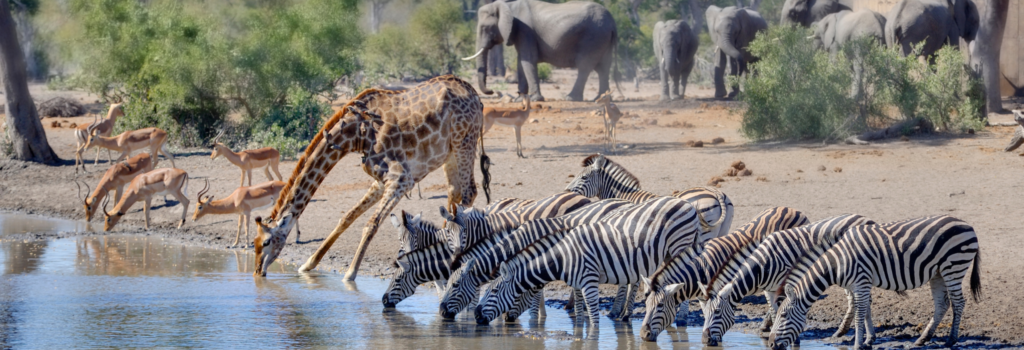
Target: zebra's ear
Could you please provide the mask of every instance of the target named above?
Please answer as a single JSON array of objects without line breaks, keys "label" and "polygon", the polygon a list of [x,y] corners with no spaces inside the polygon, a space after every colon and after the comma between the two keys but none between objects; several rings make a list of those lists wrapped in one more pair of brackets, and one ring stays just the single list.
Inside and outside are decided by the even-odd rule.
[{"label": "zebra's ear", "polygon": [[649,292],[654,290],[653,285],[653,281],[649,278],[645,276],[639,276],[641,277],[640,286],[646,286]]},{"label": "zebra's ear", "polygon": [[440,214],[445,220],[450,221],[455,221],[455,220],[454,216],[450,213],[448,211],[444,206],[439,206],[439,210]]},{"label": "zebra's ear", "polygon": [[404,210],[402,213],[402,219],[398,219],[400,218],[395,214],[394,213],[390,214],[390,217],[392,225],[396,228],[401,229],[404,225],[403,220],[404,222]]},{"label": "zebra's ear", "polygon": [[403,260],[399,259],[401,260],[397,260],[397,263],[400,268],[404,271],[410,271],[411,269],[411,264],[407,261]]},{"label": "zebra's ear", "polygon": [[669,285],[664,288],[666,296],[670,296],[675,294],[677,292],[682,288],[683,284],[679,283],[681,284],[673,284]]},{"label": "zebra's ear", "polygon": [[415,223],[417,223],[421,221],[422,219],[422,212],[420,212],[412,218],[412,222]]},{"label": "zebra's ear", "polygon": [[476,259],[468,259],[470,260],[466,261],[463,267],[466,271],[472,270],[475,267]]}]

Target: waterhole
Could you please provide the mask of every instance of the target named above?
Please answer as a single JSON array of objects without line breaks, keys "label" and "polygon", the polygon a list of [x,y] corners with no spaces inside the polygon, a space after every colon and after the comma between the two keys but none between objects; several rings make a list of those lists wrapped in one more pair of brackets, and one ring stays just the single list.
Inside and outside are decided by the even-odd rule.
[{"label": "waterhole", "polygon": [[[424,286],[393,310],[384,312],[380,299],[388,285],[386,279],[364,276],[354,283],[343,282],[340,274],[297,275],[295,266],[272,265],[266,278],[252,278],[254,259],[250,252],[188,247],[149,236],[82,236],[51,240],[5,240],[2,235],[13,232],[66,231],[81,229],[78,223],[7,214],[0,217],[0,325],[0,343],[2,347],[55,349],[149,347],[256,348],[317,347],[365,349],[426,348],[470,349],[616,349],[645,348],[700,349],[700,327],[670,328],[659,336],[657,344],[644,342],[638,336],[641,320],[619,324],[604,318],[593,336],[584,329],[575,327],[564,311],[548,307],[548,316],[539,322],[526,316],[518,323],[478,326],[470,316],[447,321],[437,315],[438,297],[435,291]],[[736,331],[726,334],[725,349],[763,349],[765,344],[756,336]],[[824,348],[806,340],[801,349]]]}]

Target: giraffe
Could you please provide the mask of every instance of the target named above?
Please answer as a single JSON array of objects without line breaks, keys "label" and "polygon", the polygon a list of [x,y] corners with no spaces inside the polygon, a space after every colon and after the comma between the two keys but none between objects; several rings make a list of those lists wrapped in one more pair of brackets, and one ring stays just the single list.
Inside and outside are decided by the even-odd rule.
[{"label": "giraffe", "polygon": [[254,243],[256,258],[255,276],[265,276],[266,270],[279,254],[292,227],[297,221],[319,185],[337,162],[348,153],[363,153],[362,167],[375,181],[357,204],[345,213],[335,228],[298,272],[306,272],[315,268],[334,242],[354,221],[374,204],[380,202],[376,211],[363,229],[362,238],[344,278],[354,280],[366,249],[384,219],[394,208],[406,192],[433,170],[443,166],[449,184],[448,205],[453,211],[457,204],[471,206],[477,194],[473,168],[478,144],[481,150],[480,165],[483,176],[482,187],[489,203],[489,160],[483,149],[482,128],[483,124],[482,105],[474,87],[453,75],[438,76],[406,91],[369,89],[362,92],[328,120],[300,158],[292,175],[267,220],[256,217],[258,233]]}]

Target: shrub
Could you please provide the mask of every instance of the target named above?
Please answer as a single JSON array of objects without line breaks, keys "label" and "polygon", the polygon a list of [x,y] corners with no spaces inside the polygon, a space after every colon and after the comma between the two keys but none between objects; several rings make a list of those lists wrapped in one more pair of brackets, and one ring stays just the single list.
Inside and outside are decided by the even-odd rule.
[{"label": "shrub", "polygon": [[549,81],[552,70],[552,66],[550,64],[541,62],[537,65],[538,77],[540,81]]},{"label": "shrub", "polygon": [[[933,58],[934,64],[929,64],[913,55],[902,57],[895,51],[882,48],[869,39],[848,42],[834,58],[827,53],[813,49],[811,41],[805,38],[810,34],[809,28],[771,27],[767,33],[760,34],[750,46],[750,52],[761,59],[752,66],[756,73],[745,79],[741,97],[747,104],[741,129],[745,135],[755,140],[776,139],[804,139],[837,140],[876,127],[880,128],[904,119],[922,117],[943,130],[956,132],[980,128],[983,93],[979,79],[970,73],[960,53],[952,48],[943,48]],[[862,67],[861,89],[855,89],[853,67]]]},{"label": "shrub", "polygon": [[275,107],[265,117],[254,123],[248,128],[252,133],[252,138],[248,148],[271,147],[279,150],[282,156],[290,159],[303,150],[308,143],[319,131],[332,110],[329,104],[319,101],[314,97],[301,93],[293,96],[288,104]]}]

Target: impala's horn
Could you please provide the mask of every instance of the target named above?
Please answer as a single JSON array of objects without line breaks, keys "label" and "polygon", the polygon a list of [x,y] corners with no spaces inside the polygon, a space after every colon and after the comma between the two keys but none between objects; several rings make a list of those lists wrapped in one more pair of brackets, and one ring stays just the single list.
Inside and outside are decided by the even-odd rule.
[{"label": "impala's horn", "polygon": [[204,188],[200,190],[197,196],[197,201],[198,199],[199,203],[203,203],[203,197],[208,191],[210,187],[208,178],[207,180],[206,178]]},{"label": "impala's horn", "polygon": [[104,198],[104,200],[101,205],[105,217],[109,217],[110,216],[106,208],[109,201],[109,196],[108,196]]},{"label": "impala's horn", "polygon": [[87,183],[86,186],[87,188],[86,195],[83,197],[81,193],[81,187],[79,183],[80,182],[76,180],[75,182],[78,189],[78,197],[82,200],[84,204],[88,205],[87,198],[88,200],[88,195],[92,192]]},{"label": "impala's horn", "polygon": [[222,137],[225,133],[226,130],[225,129],[221,129],[221,131],[212,139],[212,143],[215,144],[219,141],[220,137]]}]

